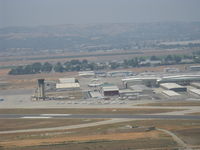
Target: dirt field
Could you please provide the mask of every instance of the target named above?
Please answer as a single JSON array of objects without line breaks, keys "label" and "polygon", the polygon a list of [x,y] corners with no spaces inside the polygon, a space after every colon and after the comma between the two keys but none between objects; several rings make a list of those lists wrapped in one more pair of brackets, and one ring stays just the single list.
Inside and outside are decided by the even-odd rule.
[{"label": "dirt field", "polygon": [[64,109],[65,108],[61,109],[0,109],[0,114],[145,114],[162,113],[166,112],[181,111],[185,109],[162,109],[147,108],[149,109],[141,108],[95,108],[97,109],[91,108],[84,109],[78,108],[70,108]]},{"label": "dirt field", "polygon": [[163,102],[152,103],[142,104],[137,105],[139,106],[200,106],[200,101],[173,101],[165,102],[167,101]]}]

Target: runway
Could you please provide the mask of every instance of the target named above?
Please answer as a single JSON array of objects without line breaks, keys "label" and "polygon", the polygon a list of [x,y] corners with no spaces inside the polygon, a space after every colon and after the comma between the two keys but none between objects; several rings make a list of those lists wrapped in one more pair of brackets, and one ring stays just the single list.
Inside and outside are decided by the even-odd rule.
[{"label": "runway", "polygon": [[121,114],[0,114],[0,119],[17,119],[21,118],[28,119],[35,119],[56,118],[77,118],[77,119],[79,118],[84,119],[82,118],[89,119],[98,119],[102,118],[107,119],[143,119],[187,119],[196,120],[200,120],[200,116],[186,115],[139,115]]}]

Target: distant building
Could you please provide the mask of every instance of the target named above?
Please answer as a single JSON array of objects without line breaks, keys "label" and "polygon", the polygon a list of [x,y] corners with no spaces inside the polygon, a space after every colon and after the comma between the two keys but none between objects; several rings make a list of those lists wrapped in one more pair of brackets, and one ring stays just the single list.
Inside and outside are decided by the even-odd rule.
[{"label": "distant building", "polygon": [[101,98],[99,99],[103,98],[103,97],[99,91],[93,91],[89,92],[91,98]]},{"label": "distant building", "polygon": [[79,76],[86,77],[88,77],[95,76],[95,75],[94,71],[81,71],[83,72],[79,72]]},{"label": "distant building", "polygon": [[99,83],[92,83],[88,84],[88,87],[99,87],[103,84]]},{"label": "distant building", "polygon": [[142,61],[138,64],[143,65],[149,65],[154,66],[162,64],[162,61],[160,60],[144,60],[146,61]]},{"label": "distant building", "polygon": [[95,72],[95,75],[101,77],[106,77],[107,75],[107,73],[102,71],[99,71]]},{"label": "distant building", "polygon": [[119,95],[119,88],[116,86],[103,86],[101,89],[102,94],[105,96],[112,96]]},{"label": "distant building", "polygon": [[56,88],[56,82],[54,81],[45,81],[45,90],[48,91],[54,91]]},{"label": "distant building", "polygon": [[176,73],[181,71],[177,68],[164,68],[163,72],[164,71],[166,73]]},{"label": "distant building", "polygon": [[113,71],[111,72],[107,72],[107,76],[118,77],[128,76],[132,76],[133,74],[133,72],[131,71]]},{"label": "distant building", "polygon": [[196,83],[192,83],[190,84],[191,86],[196,88],[199,89],[200,89],[200,83],[198,82]]},{"label": "distant building", "polygon": [[123,84],[125,88],[128,88],[133,85],[139,85],[143,84],[149,87],[153,87],[157,86],[157,82],[158,78],[156,77],[132,77],[134,78],[130,78],[122,79]]},{"label": "distant building", "polygon": [[71,90],[80,89],[80,87],[79,83],[57,83],[56,85],[56,89],[59,90]]},{"label": "distant building", "polygon": [[75,83],[79,81],[75,78],[59,78],[59,82],[62,83]]},{"label": "distant building", "polygon": [[119,90],[119,95],[122,97],[127,96],[125,97],[130,96],[134,96],[138,95],[138,92],[136,91],[130,90],[132,89],[122,89],[124,90]]},{"label": "distant building", "polygon": [[167,83],[177,83],[183,85],[188,85],[192,82],[200,82],[200,75],[175,75],[177,76],[172,76],[162,77],[159,81],[158,79],[158,84]]},{"label": "distant building", "polygon": [[132,85],[134,86],[130,86],[130,89],[134,91],[135,92],[142,94],[152,94],[153,93],[153,89],[148,87],[144,85]]},{"label": "distant building", "polygon": [[189,70],[192,71],[200,71],[200,66],[189,66]]},{"label": "distant building", "polygon": [[40,100],[45,100],[46,97],[45,92],[45,82],[44,84],[45,79],[38,79],[38,83],[37,94],[36,99],[38,100],[42,99]]},{"label": "distant building", "polygon": [[174,91],[170,90],[166,90],[162,91],[162,94],[166,96],[167,98],[172,99],[176,99],[181,98],[181,95],[178,93]]},{"label": "distant building", "polygon": [[187,91],[187,88],[182,86],[175,83],[162,83],[164,84],[160,84],[160,87],[166,90],[171,90],[177,92],[183,92]]},{"label": "distant building", "polygon": [[191,88],[187,90],[189,94],[196,96],[198,96],[199,98],[200,94],[200,89]]},{"label": "distant building", "polygon": [[184,64],[188,63],[186,64],[190,63],[193,63],[194,62],[193,59],[183,59],[182,58],[181,63],[186,63]]}]

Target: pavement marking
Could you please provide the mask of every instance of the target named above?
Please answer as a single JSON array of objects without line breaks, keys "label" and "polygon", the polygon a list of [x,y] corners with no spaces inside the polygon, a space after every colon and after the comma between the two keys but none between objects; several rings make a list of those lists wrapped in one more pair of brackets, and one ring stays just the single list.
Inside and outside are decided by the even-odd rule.
[{"label": "pavement marking", "polygon": [[23,116],[25,117],[21,117],[19,118],[32,119],[39,119],[52,118],[52,117],[45,116],[47,117],[43,116],[45,117],[39,116]]},{"label": "pavement marking", "polygon": [[51,117],[58,116],[70,116],[72,114],[40,114],[40,116],[53,116]]}]

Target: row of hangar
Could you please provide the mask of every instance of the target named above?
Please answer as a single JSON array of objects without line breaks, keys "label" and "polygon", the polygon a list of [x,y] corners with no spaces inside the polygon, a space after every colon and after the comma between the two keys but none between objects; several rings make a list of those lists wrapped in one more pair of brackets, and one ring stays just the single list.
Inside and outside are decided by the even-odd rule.
[{"label": "row of hangar", "polygon": [[160,92],[164,95],[170,98],[179,98],[184,95],[181,94],[184,93],[188,93],[195,96],[200,96],[200,75],[179,75],[175,76],[171,76],[161,77],[163,78],[152,76],[154,77],[137,77],[122,79],[123,86],[124,88],[123,89],[119,89],[116,85],[101,85],[99,89],[100,93],[95,91],[96,92],[92,91],[91,93],[91,97],[100,97],[100,95],[105,96],[113,96],[118,95],[122,97],[125,96],[135,96],[143,98],[149,98],[153,95],[155,95],[155,89],[161,88]]},{"label": "row of hangar", "polygon": [[182,85],[188,85],[193,82],[200,82],[200,75],[177,75],[175,76],[169,76],[161,77],[151,76],[137,77],[122,79],[122,80],[124,87],[128,88],[130,85],[135,84],[143,84],[149,87],[158,87],[161,85],[159,84],[166,83],[176,83]]},{"label": "row of hangar", "polygon": [[183,97],[184,94],[187,93],[187,95],[198,96],[199,98],[200,94],[200,75],[178,75],[176,76],[170,76],[160,77],[150,77],[132,78],[122,79],[123,84],[126,88],[130,88],[133,85],[142,84],[148,86],[146,87],[156,88],[160,87],[161,91],[160,91],[161,93],[169,98],[175,99],[173,98],[179,98]]},{"label": "row of hangar", "polygon": [[[113,84],[103,83],[104,84],[99,84],[98,87],[95,87],[95,90],[88,91],[90,97],[95,98],[100,98],[109,96],[132,97],[138,97],[146,99],[147,98],[148,99],[156,92],[153,90],[159,87],[162,89],[162,94],[167,96],[170,97],[179,97],[181,96],[180,92],[185,92],[200,96],[200,75],[178,75],[176,76],[172,76],[160,77],[150,76],[134,77],[122,79],[123,88],[119,88],[117,85]],[[45,89],[46,91],[51,90],[61,91],[72,90],[77,90],[81,91],[81,88],[79,82],[76,78],[60,78],[58,82],[57,83],[53,82],[47,82],[45,85]],[[93,82],[97,85],[97,82]]]}]

